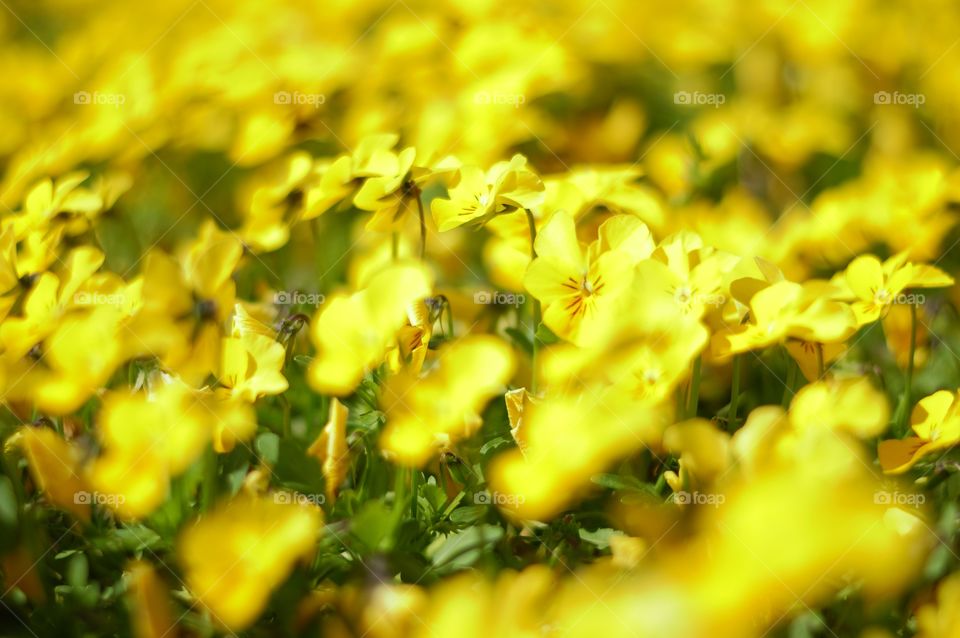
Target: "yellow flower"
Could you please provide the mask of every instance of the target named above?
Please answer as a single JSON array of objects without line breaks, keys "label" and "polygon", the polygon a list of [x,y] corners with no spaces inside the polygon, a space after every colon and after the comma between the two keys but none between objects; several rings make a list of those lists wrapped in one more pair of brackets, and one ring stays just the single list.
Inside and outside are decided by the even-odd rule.
[{"label": "yellow flower", "polygon": [[270,251],[278,249],[288,242],[291,226],[305,216],[311,216],[306,206],[315,204],[310,196],[315,185],[321,178],[312,158],[306,152],[298,151],[285,158],[279,166],[259,178],[250,188],[243,227],[239,232],[245,243],[257,250]]},{"label": "yellow flower", "polygon": [[[684,313],[699,319],[709,310],[718,311],[727,303],[727,296],[723,287],[725,275],[734,268],[739,260],[735,256],[722,253],[705,246],[699,236],[685,232],[667,238],[653,251],[652,258],[640,262],[637,268],[639,280],[649,282],[645,289],[645,295],[662,295],[674,304]],[[649,299],[647,303],[661,303]]]},{"label": "yellow flower", "polygon": [[332,504],[335,500],[340,485],[348,473],[350,461],[349,450],[346,439],[346,426],[348,415],[348,409],[337,398],[331,398],[328,419],[321,433],[308,449],[307,453],[317,458],[322,464],[327,499]]},{"label": "yellow flower", "polygon": [[489,400],[500,393],[512,374],[514,367],[513,353],[505,343],[493,336],[471,336],[451,344],[440,351],[432,368],[422,379],[410,371],[388,378],[380,401],[388,422],[381,438],[381,448],[395,456],[399,463],[419,467],[426,463],[436,451],[472,434],[480,424],[479,414]]},{"label": "yellow flower", "polygon": [[69,512],[84,522],[90,520],[90,500],[84,497],[89,495],[90,489],[83,475],[80,451],[65,441],[52,429],[39,427],[25,426],[19,430],[19,443],[24,453],[33,480],[45,495],[52,505]]},{"label": "yellow flower", "polygon": [[783,341],[789,338],[824,344],[843,342],[855,332],[856,324],[854,314],[847,305],[832,298],[836,292],[834,288],[822,282],[811,281],[801,285],[790,281],[780,281],[756,292],[749,301],[749,322],[733,328],[729,332],[716,334],[712,346],[718,355],[722,356],[760,349]]},{"label": "yellow flower", "polygon": [[135,638],[161,638],[175,632],[175,625],[167,595],[167,587],[150,564],[139,559],[128,566],[129,582],[128,598],[132,619]]},{"label": "yellow flower", "polygon": [[89,176],[87,172],[78,171],[61,176],[55,183],[49,178],[41,180],[31,188],[24,199],[22,211],[4,220],[4,228],[12,228],[18,239],[22,239],[29,231],[44,230],[61,213],[76,213],[81,215],[98,211],[104,203],[98,194],[80,186]]},{"label": "yellow flower", "polygon": [[834,431],[845,431],[865,440],[883,433],[889,423],[890,411],[886,396],[872,385],[868,379],[861,377],[844,379],[833,379],[810,384],[802,388],[795,396],[790,407],[790,422],[798,432],[808,428],[823,428]]},{"label": "yellow flower", "polygon": [[117,393],[106,396],[100,415],[99,436],[103,452],[90,466],[90,483],[101,493],[118,496],[110,504],[122,517],[136,519],[148,515],[166,499],[169,489],[169,480],[188,469],[213,441],[221,452],[229,450],[237,439],[247,438],[255,431],[256,423],[252,410],[247,404],[208,392],[196,392],[180,384],[162,385],[150,395]]},{"label": "yellow flower", "polygon": [[413,373],[418,373],[423,366],[433,332],[434,319],[426,300],[417,300],[408,309],[408,324],[399,329],[397,337],[398,348],[393,351],[396,356],[392,357],[391,368],[395,371],[399,370],[401,361],[406,362]]},{"label": "yellow flower", "polygon": [[282,504],[273,499],[239,496],[207,515],[182,532],[177,544],[179,558],[184,570],[187,587],[218,623],[234,633],[251,625],[264,609],[272,591],[286,579],[297,562],[307,559],[314,553],[322,522],[320,510],[310,505]]},{"label": "yellow flower", "polygon": [[957,629],[960,625],[960,573],[954,572],[938,584],[935,600],[926,603],[916,612],[917,638],[957,638]]},{"label": "yellow flower", "polygon": [[958,393],[942,390],[923,398],[914,409],[911,419],[912,428],[917,436],[883,441],[878,445],[878,455],[881,466],[886,473],[899,474],[908,470],[924,457],[938,451],[947,449],[960,443],[960,403]]},{"label": "yellow flower", "polygon": [[527,448],[527,432],[532,413],[535,409],[535,401],[525,387],[508,391],[504,395],[511,435],[521,452],[525,452]]},{"label": "yellow flower", "polygon": [[83,247],[72,250],[65,260],[63,269],[59,276],[52,273],[43,273],[36,280],[24,299],[21,317],[10,317],[0,325],[0,337],[9,359],[20,359],[32,348],[54,332],[58,321],[68,308],[82,302],[74,296],[83,284],[103,263],[104,255],[94,248]]},{"label": "yellow flower", "polygon": [[881,263],[879,259],[871,255],[862,255],[853,260],[848,266],[845,272],[845,281],[856,300],[852,304],[859,326],[878,320],[892,304],[916,303],[908,299],[901,300],[903,291],[918,288],[934,288],[951,286],[954,282],[953,278],[934,266],[923,264],[915,264],[907,261],[908,253],[902,252]]},{"label": "yellow flower", "polygon": [[462,167],[458,172],[455,185],[450,188],[447,198],[433,199],[431,209],[440,232],[450,230],[472,221],[484,224],[498,214],[523,209],[529,210],[543,203],[544,189],[540,178],[528,168],[526,158],[516,154],[511,160],[497,163],[485,173],[479,168],[471,166]]},{"label": "yellow flower", "polygon": [[323,307],[313,321],[311,335],[317,349],[317,354],[309,369],[309,380],[314,390],[337,396],[345,396],[353,391],[367,372],[380,365],[395,341],[397,333],[406,322],[407,307],[430,295],[432,286],[431,276],[423,266],[410,264],[397,264],[390,266],[373,276],[365,288],[351,295],[335,295]]},{"label": "yellow flower", "polygon": [[636,217],[625,215],[613,216],[601,225],[598,238],[584,250],[577,238],[574,220],[570,215],[558,211],[537,235],[535,245],[537,256],[529,266],[524,281],[525,288],[543,304],[543,322],[557,335],[579,345],[585,345],[600,339],[614,317],[624,293],[631,285],[636,264],[651,254],[654,247],[648,228]]},{"label": "yellow flower", "polygon": [[666,472],[666,479],[676,493],[690,488],[710,485],[728,469],[730,454],[730,435],[720,430],[712,423],[704,419],[692,419],[667,427],[663,435],[663,445],[668,451],[679,456],[680,472],[679,476],[672,472]]},{"label": "yellow flower", "polygon": [[524,426],[526,446],[523,452],[516,448],[499,455],[492,461],[488,474],[491,490],[515,497],[510,512],[521,518],[547,520],[589,493],[591,477],[602,472],[615,461],[659,441],[668,418],[663,410],[630,399],[621,392],[600,387],[590,387],[581,392],[546,396],[536,404]]},{"label": "yellow flower", "polygon": [[288,387],[288,383],[283,374],[286,352],[282,344],[278,343],[274,336],[269,336],[262,333],[263,328],[270,330],[267,326],[251,329],[250,325],[254,321],[240,304],[236,304],[233,335],[222,340],[220,373],[219,378],[222,385],[230,389],[233,395],[251,403],[261,396],[283,393]]},{"label": "yellow flower", "polygon": [[655,229],[661,229],[666,219],[664,206],[660,198],[652,187],[639,181],[644,171],[635,166],[598,165],[585,167],[576,167],[569,172],[544,179],[546,194],[545,208],[552,211],[565,210],[578,220],[597,208],[605,209],[611,212],[635,215]]}]

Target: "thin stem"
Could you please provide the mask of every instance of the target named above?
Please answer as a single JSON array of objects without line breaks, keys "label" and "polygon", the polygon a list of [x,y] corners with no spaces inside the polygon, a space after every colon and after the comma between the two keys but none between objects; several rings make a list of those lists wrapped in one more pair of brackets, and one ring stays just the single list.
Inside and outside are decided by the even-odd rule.
[{"label": "thin stem", "polygon": [[901,408],[898,414],[899,419],[898,428],[900,432],[905,432],[910,410],[912,384],[915,368],[916,335],[918,319],[917,304],[910,304],[911,314],[909,353],[903,393],[901,400]]},{"label": "thin stem", "polygon": [[208,511],[212,506],[216,498],[218,471],[218,455],[212,446],[206,451],[203,463],[203,476],[201,484],[201,490],[200,507],[201,511]]},{"label": "thin stem", "polygon": [[698,356],[694,362],[687,408],[686,407],[687,418],[695,418],[698,412],[699,390],[701,378],[702,360],[702,356]]},{"label": "thin stem", "polygon": [[426,242],[426,231],[425,216],[421,197],[422,193],[418,187],[414,187],[412,193],[416,200],[419,218],[420,238],[420,250],[419,257],[422,262],[425,258]]},{"label": "thin stem", "polygon": [[418,520],[418,486],[420,475],[419,469],[413,468],[411,471],[411,516],[413,520]]},{"label": "thin stem", "polygon": [[817,364],[818,372],[818,380],[823,378],[825,374],[825,367],[823,346],[821,343],[817,343],[815,346]]},{"label": "thin stem", "polygon": [[797,364],[789,354],[787,354],[787,378],[784,391],[781,402],[782,407],[787,408],[794,395],[794,388],[796,384],[798,368]]},{"label": "thin stem", "polygon": [[[531,378],[530,389],[532,394],[537,394],[537,360],[540,347],[540,340],[538,334],[542,319],[540,301],[534,297],[532,306],[533,322],[532,356],[531,359]],[[531,262],[537,258],[535,243],[537,234],[535,222],[532,212],[528,209],[524,209],[528,221],[530,244],[530,252]]]},{"label": "thin stem", "polygon": [[397,231],[393,231],[391,239],[391,252],[392,260],[396,262],[399,258],[399,234]]},{"label": "thin stem", "polygon": [[728,411],[728,422],[731,429],[735,429],[737,422],[737,413],[740,396],[740,387],[741,365],[742,355],[738,354],[734,356],[733,365],[731,387],[731,399]]}]

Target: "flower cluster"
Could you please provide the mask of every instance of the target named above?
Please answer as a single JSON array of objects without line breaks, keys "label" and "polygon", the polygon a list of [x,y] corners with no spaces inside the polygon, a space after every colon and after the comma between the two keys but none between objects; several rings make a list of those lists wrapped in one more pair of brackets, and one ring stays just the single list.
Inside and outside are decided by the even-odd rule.
[{"label": "flower cluster", "polygon": [[177,0],[153,4],[53,0],[1,12],[0,203],[0,598],[6,619],[31,635],[244,636],[730,636],[953,636],[960,597],[960,331],[957,244],[960,205],[955,30],[960,8],[930,2],[664,3],[630,0],[542,2]]}]

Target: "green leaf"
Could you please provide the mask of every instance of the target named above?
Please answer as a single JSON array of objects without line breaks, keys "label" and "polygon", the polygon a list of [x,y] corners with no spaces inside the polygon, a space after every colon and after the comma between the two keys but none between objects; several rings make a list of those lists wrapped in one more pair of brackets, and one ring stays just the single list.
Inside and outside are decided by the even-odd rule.
[{"label": "green leaf", "polygon": [[392,510],[388,505],[378,499],[366,503],[352,520],[350,529],[352,534],[364,547],[368,551],[364,553],[370,553],[379,550],[389,538],[392,532]]},{"label": "green leaf", "polygon": [[499,541],[504,533],[501,527],[493,525],[480,525],[467,528],[462,531],[451,534],[434,542],[426,551],[427,556],[435,567],[443,567],[443,571],[454,571],[468,567],[477,561],[485,549]]},{"label": "green leaf", "polygon": [[594,531],[583,529],[579,529],[579,537],[583,540],[601,549],[608,549],[611,537],[624,534],[622,532],[611,528],[601,528]]},{"label": "green leaf", "polygon": [[272,466],[277,464],[279,457],[279,450],[280,438],[275,434],[268,431],[257,436],[255,443],[255,448],[258,454],[263,460],[267,464]]}]

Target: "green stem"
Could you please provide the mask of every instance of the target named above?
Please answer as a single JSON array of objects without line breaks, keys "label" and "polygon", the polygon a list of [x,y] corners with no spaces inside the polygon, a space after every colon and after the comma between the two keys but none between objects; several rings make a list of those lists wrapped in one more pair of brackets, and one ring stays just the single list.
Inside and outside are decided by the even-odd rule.
[{"label": "green stem", "polygon": [[411,516],[413,520],[418,520],[418,485],[420,476],[420,472],[414,467],[411,472],[411,502],[410,504]]},{"label": "green stem", "polygon": [[[531,360],[531,379],[530,386],[531,394],[537,394],[537,360],[540,347],[540,341],[538,336],[540,325],[542,321],[540,301],[534,297],[532,306],[533,324],[532,355]],[[528,221],[530,245],[530,252],[531,262],[537,258],[535,243],[537,234],[535,222],[532,212],[528,209],[524,209]]]},{"label": "green stem", "polygon": [[203,461],[203,476],[201,486],[200,511],[207,511],[211,508],[216,499],[218,474],[218,456],[215,450],[211,447],[206,452]]},{"label": "green stem", "polygon": [[825,367],[823,346],[820,342],[815,345],[817,363],[818,371],[818,380],[823,378],[825,374]]},{"label": "green stem", "polygon": [[420,237],[420,250],[419,257],[422,262],[424,260],[426,247],[426,231],[425,216],[421,196],[421,192],[418,187],[413,190],[413,195],[416,199],[419,219]]},{"label": "green stem", "polygon": [[397,231],[393,231],[391,239],[391,252],[392,260],[396,262],[399,258],[399,234]]},{"label": "green stem", "polygon": [[910,304],[911,314],[909,353],[903,393],[898,412],[898,431],[902,433],[906,431],[907,423],[909,419],[912,388],[912,384],[915,367],[916,335],[918,318],[917,307],[917,303]]},{"label": "green stem", "polygon": [[792,400],[797,379],[798,365],[788,353],[787,356],[787,378],[781,403],[782,407],[787,408]]},{"label": "green stem", "polygon": [[702,356],[698,356],[694,361],[688,402],[686,410],[687,418],[693,418],[697,417],[702,365]]},{"label": "green stem", "polygon": [[731,387],[731,398],[728,413],[728,423],[731,430],[736,428],[737,420],[737,413],[740,396],[740,383],[742,355],[738,354],[734,356],[733,365]]}]

